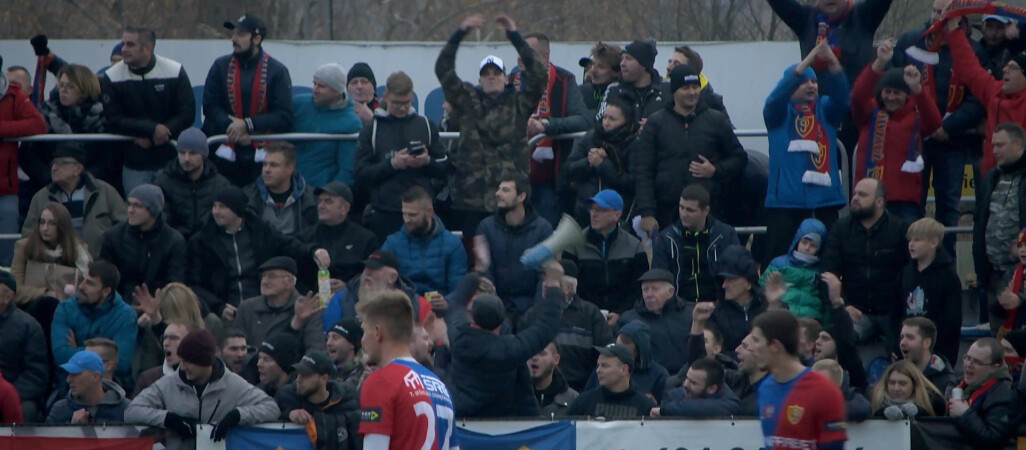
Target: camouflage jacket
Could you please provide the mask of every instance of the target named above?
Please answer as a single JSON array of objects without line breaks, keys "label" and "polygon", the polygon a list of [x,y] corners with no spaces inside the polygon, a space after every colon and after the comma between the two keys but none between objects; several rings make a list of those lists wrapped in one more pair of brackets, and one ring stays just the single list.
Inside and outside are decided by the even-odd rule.
[{"label": "camouflage jacket", "polygon": [[466,33],[457,29],[450,37],[437,60],[435,70],[446,100],[452,105],[452,114],[458,118],[460,137],[458,148],[449,155],[453,170],[453,208],[480,211],[495,210],[494,192],[504,171],[513,170],[526,174],[529,169],[526,124],[547,86],[547,69],[518,31],[507,32],[507,36],[524,62],[527,79],[526,87],[520,93],[509,87],[495,98],[485,95],[481,90],[461,81],[455,70],[456,49]]}]

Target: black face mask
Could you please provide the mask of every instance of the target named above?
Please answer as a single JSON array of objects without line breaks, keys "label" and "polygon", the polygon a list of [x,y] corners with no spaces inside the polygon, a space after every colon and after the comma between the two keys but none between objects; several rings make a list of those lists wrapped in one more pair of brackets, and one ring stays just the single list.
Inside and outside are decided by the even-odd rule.
[{"label": "black face mask", "polygon": [[636,134],[639,127],[637,121],[628,120],[627,122],[611,130],[607,131],[603,128],[601,121],[596,125],[595,132],[596,137],[601,140],[612,143],[617,143],[622,142]]}]

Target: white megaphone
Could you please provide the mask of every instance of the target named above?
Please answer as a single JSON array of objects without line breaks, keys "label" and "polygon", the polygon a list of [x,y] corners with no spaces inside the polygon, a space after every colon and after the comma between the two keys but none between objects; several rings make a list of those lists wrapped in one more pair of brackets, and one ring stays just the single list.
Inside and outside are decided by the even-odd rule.
[{"label": "white megaphone", "polygon": [[527,267],[533,269],[539,269],[549,260],[565,250],[585,242],[582,230],[575,220],[567,214],[563,214],[557,226],[552,235],[540,243],[528,249],[522,254],[520,261]]}]

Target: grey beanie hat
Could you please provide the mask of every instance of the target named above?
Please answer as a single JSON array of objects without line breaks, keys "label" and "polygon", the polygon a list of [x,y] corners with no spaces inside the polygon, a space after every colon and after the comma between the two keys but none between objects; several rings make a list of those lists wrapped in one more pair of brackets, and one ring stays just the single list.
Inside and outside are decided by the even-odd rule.
[{"label": "grey beanie hat", "polygon": [[209,156],[209,148],[207,142],[207,136],[199,129],[195,127],[190,127],[182,132],[178,137],[177,142],[177,151],[191,151],[199,153],[205,158]]},{"label": "grey beanie hat", "polygon": [[151,184],[142,184],[133,189],[128,196],[139,200],[147,209],[152,216],[156,217],[161,214],[164,206],[164,196],[160,188]]},{"label": "grey beanie hat", "polygon": [[337,108],[345,107],[348,103],[347,76],[344,67],[336,63],[329,63],[319,67],[314,73],[314,77],[338,92],[340,95],[339,101],[332,105]]}]

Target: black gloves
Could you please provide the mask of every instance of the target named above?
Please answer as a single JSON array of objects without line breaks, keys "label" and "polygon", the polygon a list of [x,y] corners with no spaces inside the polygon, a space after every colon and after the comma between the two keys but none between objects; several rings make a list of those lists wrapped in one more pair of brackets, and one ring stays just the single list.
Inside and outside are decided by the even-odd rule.
[{"label": "black gloves", "polygon": [[218,442],[224,439],[229,429],[239,424],[241,420],[241,415],[238,409],[232,409],[228,414],[219,421],[212,431],[210,437],[214,442]]},{"label": "black gloves", "polygon": [[191,438],[195,436],[195,419],[189,418],[184,418],[174,413],[169,412],[166,415],[164,422],[164,428],[175,433],[181,437],[186,438]]},{"label": "black gloves", "polygon": [[31,38],[30,42],[32,46],[36,56],[44,56],[48,55],[51,51],[48,47],[48,38],[43,34],[39,34]]}]

